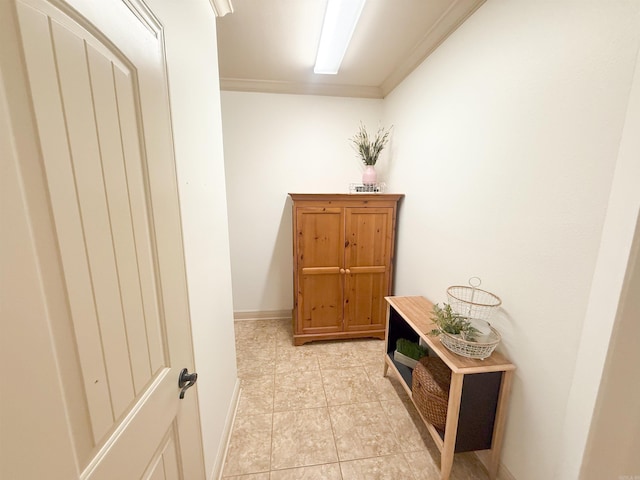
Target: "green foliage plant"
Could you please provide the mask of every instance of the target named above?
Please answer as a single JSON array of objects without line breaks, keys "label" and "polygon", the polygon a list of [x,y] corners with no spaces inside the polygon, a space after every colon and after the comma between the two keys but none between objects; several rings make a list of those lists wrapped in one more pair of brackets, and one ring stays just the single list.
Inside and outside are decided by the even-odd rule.
[{"label": "green foliage plant", "polygon": [[406,339],[401,338],[396,341],[396,350],[400,353],[415,360],[419,360],[427,355],[427,350],[422,346],[416,343]]},{"label": "green foliage plant", "polygon": [[476,336],[480,334],[480,331],[473,327],[468,318],[452,311],[451,305],[445,303],[442,308],[437,304],[434,305],[432,312],[431,320],[435,323],[438,328],[430,331],[429,334],[437,336],[444,332],[453,335],[458,335],[463,339],[469,341],[476,341]]},{"label": "green foliage plant", "polygon": [[388,142],[391,128],[387,129],[379,127],[375,137],[371,139],[364,125],[360,122],[359,130],[350,140],[353,147],[364,164],[365,165],[375,165],[378,159],[380,154]]}]

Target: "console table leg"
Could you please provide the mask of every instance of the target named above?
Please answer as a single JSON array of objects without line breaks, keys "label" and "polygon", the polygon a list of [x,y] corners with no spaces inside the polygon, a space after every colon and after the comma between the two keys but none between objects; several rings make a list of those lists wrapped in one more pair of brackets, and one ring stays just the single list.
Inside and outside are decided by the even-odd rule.
[{"label": "console table leg", "polygon": [[452,373],[449,394],[447,413],[447,419],[445,428],[444,443],[441,453],[441,480],[448,480],[451,472],[454,456],[459,415],[464,374]]},{"label": "console table leg", "polygon": [[500,456],[503,439],[508,399],[510,393],[513,376],[513,370],[503,371],[502,381],[497,405],[493,436],[488,465],[489,478],[493,480],[496,479],[500,462]]}]

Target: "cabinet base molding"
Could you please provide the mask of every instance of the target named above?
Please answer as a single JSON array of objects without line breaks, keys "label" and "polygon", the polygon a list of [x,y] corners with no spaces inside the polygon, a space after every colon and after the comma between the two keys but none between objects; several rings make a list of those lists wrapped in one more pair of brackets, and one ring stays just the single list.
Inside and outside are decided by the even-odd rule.
[{"label": "cabinet base molding", "polygon": [[338,340],[347,339],[370,338],[374,338],[384,340],[385,336],[385,330],[374,330],[366,332],[340,332],[321,334],[294,334],[294,345],[298,346],[308,342],[323,340]]}]

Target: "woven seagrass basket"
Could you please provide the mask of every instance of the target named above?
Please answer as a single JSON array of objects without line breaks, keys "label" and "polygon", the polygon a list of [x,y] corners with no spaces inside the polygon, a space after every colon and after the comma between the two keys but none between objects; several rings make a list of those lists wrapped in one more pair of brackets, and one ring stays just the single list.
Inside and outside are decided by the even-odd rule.
[{"label": "woven seagrass basket", "polygon": [[417,408],[425,419],[434,426],[440,430],[444,430],[446,424],[449,390],[451,378],[451,371],[442,360],[436,357],[424,357],[418,363],[413,371],[412,382],[412,396]]}]

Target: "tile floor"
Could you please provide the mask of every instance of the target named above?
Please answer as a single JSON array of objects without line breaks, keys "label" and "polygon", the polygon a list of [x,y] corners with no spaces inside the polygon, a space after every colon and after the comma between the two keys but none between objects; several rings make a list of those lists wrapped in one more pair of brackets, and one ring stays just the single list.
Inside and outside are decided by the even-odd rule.
[{"label": "tile floor", "polygon": [[[439,452],[406,394],[393,375],[382,377],[384,342],[379,340],[365,340],[316,342],[296,347],[292,345],[291,322],[282,320],[244,321],[235,322],[238,372],[242,389],[223,473],[224,480],[439,480]],[[486,472],[473,453],[463,453],[455,456],[451,480],[487,480]]]}]

